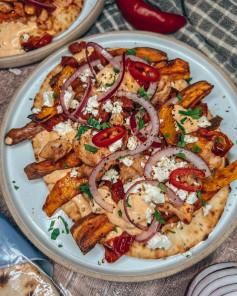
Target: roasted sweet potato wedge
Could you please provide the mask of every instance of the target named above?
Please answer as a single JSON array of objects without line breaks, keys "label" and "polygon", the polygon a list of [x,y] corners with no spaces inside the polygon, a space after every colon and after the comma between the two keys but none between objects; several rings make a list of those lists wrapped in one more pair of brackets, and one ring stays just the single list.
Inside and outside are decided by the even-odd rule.
[{"label": "roasted sweet potato wedge", "polygon": [[155,65],[156,68],[162,77],[162,75],[167,75],[169,76],[171,81],[177,80],[180,79],[188,79],[190,76],[190,70],[188,62],[185,61],[181,59],[177,58],[177,59],[166,61],[165,62],[163,61]]},{"label": "roasted sweet potato wedge", "polygon": [[51,217],[55,211],[57,209],[62,205],[71,199],[79,193],[79,186],[84,183],[87,183],[87,178],[80,178],[70,177],[70,173],[67,174],[67,175],[58,181],[57,181],[49,195],[48,195],[44,205],[43,204],[43,209],[48,217]]},{"label": "roasted sweet potato wedge", "polygon": [[185,108],[190,108],[194,107],[197,103],[209,94],[212,90],[214,86],[210,84],[206,81],[199,81],[189,86],[181,91],[180,94],[182,96],[182,100],[179,104]]},{"label": "roasted sweet potato wedge", "polygon": [[74,224],[70,230],[70,231],[74,238],[82,253],[85,254],[92,250],[96,244],[98,242],[108,234],[115,226],[110,222],[109,221],[106,215],[102,214],[99,215],[94,213],[92,213],[88,215],[79,220],[78,222]]},{"label": "roasted sweet potato wedge", "polygon": [[71,168],[79,166],[83,163],[82,162],[81,160],[77,158],[74,152],[70,152],[69,154],[54,163],[53,161],[49,160],[42,161],[37,163],[37,162],[32,163],[28,165],[24,168],[24,170],[29,180],[32,180],[40,178],[57,170],[61,170],[67,168]]},{"label": "roasted sweet potato wedge", "polygon": [[205,191],[209,192],[210,191],[215,191],[220,189],[225,186],[230,184],[232,182],[237,179],[237,160],[235,161],[226,167],[223,168],[216,171],[215,175],[207,178],[203,179],[203,186],[202,190]]},{"label": "roasted sweet potato wedge", "polygon": [[44,127],[38,123],[30,122],[25,126],[21,128],[16,128],[12,129],[6,134],[5,139],[5,144],[8,145],[13,145],[18,143],[27,139],[33,138],[36,134],[44,130]]}]

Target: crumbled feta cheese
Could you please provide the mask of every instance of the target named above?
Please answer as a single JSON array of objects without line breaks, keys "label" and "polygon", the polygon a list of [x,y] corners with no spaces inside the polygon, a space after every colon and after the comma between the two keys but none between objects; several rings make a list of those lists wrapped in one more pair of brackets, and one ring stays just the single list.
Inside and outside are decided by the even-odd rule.
[{"label": "crumbled feta cheese", "polygon": [[148,241],[148,243],[147,248],[154,249],[160,248],[158,249],[165,248],[163,249],[168,250],[172,244],[168,237],[165,235],[159,233],[155,235]]},{"label": "crumbled feta cheese", "polygon": [[159,187],[151,185],[152,184],[146,183],[145,182],[139,184],[132,189],[130,193],[138,193],[142,190],[142,194],[141,198],[146,202],[152,202],[156,204],[165,202],[165,195],[161,190]]},{"label": "crumbled feta cheese", "polygon": [[75,96],[76,95],[71,86],[70,85],[66,91],[65,90],[64,97],[64,102],[66,109],[69,109],[70,107],[70,105]]},{"label": "crumbled feta cheese", "polygon": [[125,123],[126,125],[130,125],[130,117],[129,117],[125,119]]},{"label": "crumbled feta cheese", "polygon": [[100,88],[96,89],[95,93],[96,92],[105,92],[110,88],[106,88],[102,86]]},{"label": "crumbled feta cheese", "polygon": [[178,195],[180,199],[184,201],[188,195],[189,193],[190,192],[180,189],[179,189],[171,184],[172,183],[166,182],[166,185],[171,189]]},{"label": "crumbled feta cheese", "polygon": [[197,121],[197,125],[200,127],[204,127],[203,128],[210,126],[211,124],[208,120],[206,116],[204,116],[200,117]]},{"label": "crumbled feta cheese", "polygon": [[146,216],[147,222],[148,223],[150,224],[152,220],[152,216],[153,212],[152,209],[148,208],[147,208],[146,212]]},{"label": "crumbled feta cheese", "polygon": [[51,107],[54,105],[54,96],[53,98],[54,94],[54,91],[47,91],[43,93],[44,105],[44,106]]},{"label": "crumbled feta cheese", "polygon": [[160,123],[163,123],[165,121],[162,119],[160,119]]},{"label": "crumbled feta cheese", "polygon": [[197,194],[196,192],[191,192],[188,196],[186,200],[186,202],[190,204],[194,204],[198,199]]},{"label": "crumbled feta cheese", "polygon": [[37,108],[33,108],[32,111],[33,114],[37,114],[41,112],[41,109]]},{"label": "crumbled feta cheese", "polygon": [[109,146],[109,150],[112,152],[114,152],[118,150],[122,145],[123,143],[122,139],[121,139],[117,141],[116,142]]},{"label": "crumbled feta cheese", "polygon": [[27,42],[30,36],[28,35],[30,34],[24,33],[21,37],[23,42]]},{"label": "crumbled feta cheese", "polygon": [[111,113],[113,109],[113,106],[110,100],[107,100],[105,104],[104,103],[103,108],[106,112]]},{"label": "crumbled feta cheese", "polygon": [[93,136],[97,134],[99,132],[97,131],[92,131],[92,134]]},{"label": "crumbled feta cheese", "polygon": [[171,223],[170,227],[171,226],[172,229],[174,227],[174,223]]},{"label": "crumbled feta cheese", "polygon": [[77,109],[79,107],[80,103],[76,100],[72,100],[70,104],[70,108],[75,109]]},{"label": "crumbled feta cheese", "polygon": [[87,84],[83,84],[83,88],[87,88],[88,85]]},{"label": "crumbled feta cheese", "polygon": [[97,67],[100,71],[101,70],[105,67],[100,63],[98,65],[97,63]]},{"label": "crumbled feta cheese", "polygon": [[83,82],[87,82],[87,78],[93,74],[91,73],[90,69],[86,69],[80,76],[81,81]]},{"label": "crumbled feta cheese", "polygon": [[153,179],[157,179],[161,182],[165,180],[169,179],[169,174],[170,176],[171,171],[175,170],[175,169],[184,167],[187,163],[188,162],[176,162],[174,157],[163,157],[157,164],[156,166],[152,166],[152,169],[154,173]]},{"label": "crumbled feta cheese", "polygon": [[78,176],[78,172],[74,169],[76,168],[73,168],[70,174],[71,179],[72,178],[76,178]]},{"label": "crumbled feta cheese", "polygon": [[145,167],[145,163],[144,162],[140,162],[142,163],[140,164],[143,169]]},{"label": "crumbled feta cheese", "polygon": [[129,167],[134,163],[134,159],[133,161],[132,157],[128,156],[127,157],[119,159],[119,161]]},{"label": "crumbled feta cheese", "polygon": [[99,104],[97,100],[98,96],[96,95],[91,97],[88,100],[87,104],[85,108],[83,108],[84,112],[83,113],[84,115],[88,113],[92,113],[93,116],[97,116],[99,111],[97,110],[99,109],[95,109],[99,107]]},{"label": "crumbled feta cheese", "polygon": [[179,221],[177,225],[178,230],[180,228],[185,224],[181,221]]},{"label": "crumbled feta cheese", "polygon": [[69,120],[65,122],[61,122],[54,126],[53,129],[55,131],[61,136],[65,135],[66,134],[71,131],[73,131],[73,128],[72,128],[70,120]]},{"label": "crumbled feta cheese", "polygon": [[199,138],[188,135],[185,135],[184,137],[184,141],[187,143],[193,143],[198,141],[198,139]]},{"label": "crumbled feta cheese", "polygon": [[204,207],[203,208],[203,213],[204,217],[208,215],[210,210],[211,210],[212,206],[212,204],[208,204]]},{"label": "crumbled feta cheese", "polygon": [[127,143],[127,147],[129,150],[133,150],[136,149],[137,145],[138,144],[136,139],[135,136],[131,136],[130,138],[129,136]]},{"label": "crumbled feta cheese", "polygon": [[113,183],[116,183],[118,179],[119,178],[118,173],[115,169],[111,169],[106,172],[105,173],[102,177],[102,180],[106,180],[110,181],[113,180]]},{"label": "crumbled feta cheese", "polygon": [[123,111],[123,110],[119,102],[114,102],[113,105],[112,114],[118,113],[122,113]]},{"label": "crumbled feta cheese", "polygon": [[57,113],[59,114],[63,113],[63,109],[61,105],[59,105],[55,108],[57,108]]}]

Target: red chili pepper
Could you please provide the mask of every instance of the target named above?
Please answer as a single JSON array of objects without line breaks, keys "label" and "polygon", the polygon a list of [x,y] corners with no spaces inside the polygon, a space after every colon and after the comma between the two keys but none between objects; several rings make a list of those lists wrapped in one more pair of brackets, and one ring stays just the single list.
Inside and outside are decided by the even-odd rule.
[{"label": "red chili pepper", "polygon": [[26,51],[31,51],[42,47],[47,45],[52,42],[53,36],[49,34],[46,34],[40,37],[41,36],[38,36],[30,37],[27,42],[25,42],[21,43],[21,47]]},{"label": "red chili pepper", "polygon": [[195,192],[201,190],[202,186],[200,184],[198,185],[186,183],[179,181],[178,178],[180,176],[195,175],[196,177],[203,178],[205,177],[205,173],[201,170],[193,168],[180,168],[173,170],[170,174],[169,178],[169,182],[174,186],[180,189],[187,190],[185,191],[191,192]]},{"label": "red chili pepper", "polygon": [[92,140],[93,144],[97,146],[98,147],[107,147],[111,145],[117,141],[123,138],[126,133],[126,130],[121,126],[113,126],[115,127],[110,127],[103,130],[93,136]]},{"label": "red chili pepper", "polygon": [[217,156],[224,157],[229,150],[230,150],[233,145],[232,141],[223,133],[219,131],[208,131],[207,129],[203,128],[199,128],[198,130],[198,134],[203,137],[204,137],[213,142],[212,152]]},{"label": "red chili pepper", "polygon": [[117,6],[121,11],[125,19],[133,26],[138,30],[142,30],[154,32],[162,34],[168,34],[176,31],[185,25],[187,21],[183,16],[175,14],[164,12],[154,8],[148,4],[143,0],[116,0]]},{"label": "red chili pepper", "polygon": [[159,79],[159,71],[158,73],[157,69],[150,65],[140,62],[131,62],[129,69],[130,72],[132,76],[136,79],[148,82],[157,82]]},{"label": "red chili pepper", "polygon": [[105,248],[105,258],[108,263],[113,263],[118,260],[121,256],[127,253],[131,247],[134,241],[135,237],[130,235],[125,231],[120,236],[113,238],[109,240],[104,244]]},{"label": "red chili pepper", "polygon": [[110,188],[110,193],[111,191],[112,198],[115,202],[116,204],[121,200],[124,198],[124,190],[122,181],[119,178],[116,183],[114,183],[111,187],[111,181],[106,181],[106,185]]}]

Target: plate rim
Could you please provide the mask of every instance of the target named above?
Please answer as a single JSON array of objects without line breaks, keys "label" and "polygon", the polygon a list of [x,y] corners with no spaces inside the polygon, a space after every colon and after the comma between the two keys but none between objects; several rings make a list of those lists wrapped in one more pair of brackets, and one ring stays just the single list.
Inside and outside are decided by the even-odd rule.
[{"label": "plate rim", "polygon": [[[87,270],[76,265],[72,265],[66,261],[60,258],[51,251],[50,251],[44,246],[40,244],[27,228],[21,219],[17,214],[17,212],[8,195],[4,179],[3,171],[1,168],[0,179],[0,183],[5,201],[9,209],[12,216],[19,227],[26,237],[43,253],[53,260],[69,269],[80,273],[81,274],[95,278],[104,280],[122,282],[140,282],[163,278],[173,275],[186,269],[194,265],[209,255],[219,247],[235,229],[237,226],[237,216],[228,227],[223,235],[198,255],[179,265],[170,269],[149,274],[132,276],[111,275]],[[226,80],[237,95],[237,88],[233,82],[224,71],[211,60],[202,53],[181,41],[175,39],[169,36],[143,31],[112,31],[88,36],[77,40],[78,41],[92,39],[96,37],[101,37],[109,35],[117,35],[121,34],[134,35],[147,35],[167,40],[178,44],[187,48],[200,56],[213,66]],[[36,67],[18,88],[10,102],[3,119],[0,136],[2,143],[0,150],[0,155],[2,160],[2,148],[4,144],[4,135],[3,133],[9,113],[16,98],[21,89],[24,85],[34,74],[40,68],[58,52],[67,48],[69,44],[67,44],[54,53],[50,55]]]},{"label": "plate rim", "polygon": [[9,68],[23,66],[28,65],[41,60],[47,56],[51,54],[60,48],[78,38],[84,34],[95,22],[104,8],[105,2],[107,0],[97,0],[95,5],[89,13],[74,29],[70,31],[64,36],[41,48],[25,53],[17,55],[6,57],[0,57],[0,68],[4,69],[5,68]]}]

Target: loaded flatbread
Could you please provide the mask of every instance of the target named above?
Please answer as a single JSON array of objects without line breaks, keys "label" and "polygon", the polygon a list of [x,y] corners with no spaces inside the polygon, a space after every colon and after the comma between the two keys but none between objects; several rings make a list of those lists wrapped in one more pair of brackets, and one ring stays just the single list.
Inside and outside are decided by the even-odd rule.
[{"label": "loaded flatbread", "polygon": [[185,252],[207,238],[218,222],[223,212],[229,192],[229,184],[236,179],[237,173],[236,161],[228,165],[228,153],[234,143],[220,130],[221,117],[217,116],[213,117],[203,99],[209,95],[214,86],[206,81],[191,83],[189,63],[181,59],[169,60],[165,52],[151,48],[138,48],[128,49],[120,48],[106,49],[95,43],[76,42],[69,46],[72,56],[62,57],[61,63],[49,73],[35,98],[29,123],[25,127],[11,130],[5,137],[5,143],[10,146],[31,137],[36,162],[26,165],[25,172],[29,180],[43,178],[50,192],[45,201],[43,209],[48,217],[52,216],[58,208],[62,208],[67,215],[75,223],[70,230],[72,235],[83,254],[88,253],[98,243],[105,247],[105,259],[111,264],[125,254],[131,256],[148,259],[163,258]]}]

